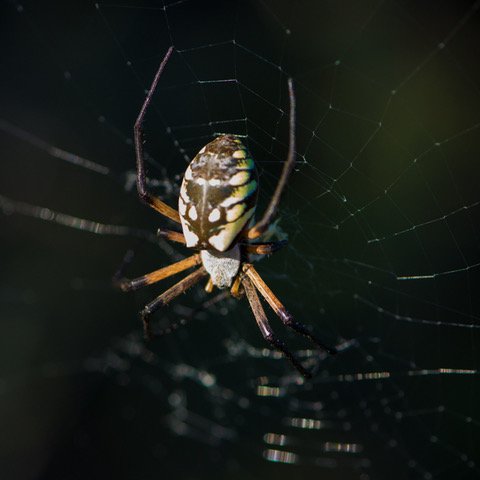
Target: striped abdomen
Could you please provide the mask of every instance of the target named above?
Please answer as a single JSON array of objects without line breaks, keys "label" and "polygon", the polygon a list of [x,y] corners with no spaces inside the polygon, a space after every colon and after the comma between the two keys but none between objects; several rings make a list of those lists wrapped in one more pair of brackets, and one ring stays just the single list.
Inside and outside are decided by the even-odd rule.
[{"label": "striped abdomen", "polygon": [[231,135],[223,135],[206,145],[191,162],[184,175],[179,198],[179,211],[187,247],[192,247],[223,252],[229,249],[254,214],[257,197],[258,176],[254,162],[240,139]]}]

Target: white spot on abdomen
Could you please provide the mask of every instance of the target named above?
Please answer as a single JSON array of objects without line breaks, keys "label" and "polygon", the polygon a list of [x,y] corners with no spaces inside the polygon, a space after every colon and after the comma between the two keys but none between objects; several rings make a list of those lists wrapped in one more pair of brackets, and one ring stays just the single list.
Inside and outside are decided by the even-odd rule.
[{"label": "white spot on abdomen", "polygon": [[210,213],[208,217],[209,222],[215,222],[219,220],[220,218],[220,211],[218,208],[214,208]]},{"label": "white spot on abdomen", "polygon": [[188,181],[192,180],[193,176],[192,171],[190,167],[190,165],[186,170],[184,175],[184,179]]},{"label": "white spot on abdomen", "polygon": [[229,183],[230,185],[235,186],[241,185],[245,183],[249,180],[250,176],[249,172],[247,171],[240,171],[234,175],[230,178]]},{"label": "white spot on abdomen", "polygon": [[179,212],[181,216],[184,216],[186,212],[186,205],[180,196],[179,201]]},{"label": "white spot on abdomen", "polygon": [[188,215],[190,218],[190,219],[195,221],[198,217],[197,211],[194,205],[193,205],[189,208]]},{"label": "white spot on abdomen", "polygon": [[199,237],[191,230],[190,226],[186,220],[182,217],[181,216],[181,221],[183,233],[185,237],[187,247],[190,248],[197,246],[198,242],[199,242]]}]

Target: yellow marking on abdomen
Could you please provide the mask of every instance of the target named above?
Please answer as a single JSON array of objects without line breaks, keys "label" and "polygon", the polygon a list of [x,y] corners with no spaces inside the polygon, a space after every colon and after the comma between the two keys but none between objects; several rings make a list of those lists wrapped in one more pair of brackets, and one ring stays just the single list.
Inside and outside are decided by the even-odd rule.
[{"label": "yellow marking on abdomen", "polygon": [[242,215],[245,210],[246,206],[245,203],[240,203],[235,205],[227,211],[226,216],[226,218],[228,222],[232,222],[236,220]]}]

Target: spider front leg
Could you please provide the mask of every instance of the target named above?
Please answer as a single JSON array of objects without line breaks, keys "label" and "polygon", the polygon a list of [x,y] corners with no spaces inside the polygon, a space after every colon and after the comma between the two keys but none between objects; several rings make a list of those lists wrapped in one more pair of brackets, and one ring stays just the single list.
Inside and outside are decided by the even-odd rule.
[{"label": "spider front leg", "polygon": [[271,344],[276,349],[282,352],[284,355],[299,372],[307,379],[312,377],[311,373],[305,369],[299,360],[288,350],[283,342],[275,336],[268,322],[265,312],[258,296],[255,288],[249,278],[245,277],[242,280],[242,284],[260,330],[265,340]]},{"label": "spider front leg", "polygon": [[142,126],[146,112],[158,83],[160,77],[173,51],[173,45],[168,50],[157,71],[134,126],[134,135],[137,169],[137,189],[140,199],[160,213],[176,223],[180,223],[180,217],[177,211],[163,202],[158,198],[154,196],[147,191],[146,179],[142,140]]},{"label": "spider front leg", "polygon": [[148,304],[144,308],[140,313],[141,318],[143,322],[145,338],[150,339],[152,336],[150,326],[150,315],[163,306],[167,305],[169,303],[175,298],[186,291],[197,283],[202,278],[207,275],[206,269],[202,266],[177,283],[171,287]]},{"label": "spider front leg", "polygon": [[306,326],[301,323],[294,320],[292,315],[287,310],[262,279],[252,264],[244,264],[242,268],[244,273],[247,275],[283,323],[288,327],[306,337],[323,350],[332,355],[337,353],[336,349],[325,345],[314,335],[308,330]]}]

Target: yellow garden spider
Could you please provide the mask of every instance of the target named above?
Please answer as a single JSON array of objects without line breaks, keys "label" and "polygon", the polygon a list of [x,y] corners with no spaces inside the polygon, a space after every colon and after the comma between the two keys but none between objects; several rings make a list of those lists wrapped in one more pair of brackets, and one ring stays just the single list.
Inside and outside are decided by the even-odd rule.
[{"label": "yellow garden spider", "polygon": [[144,118],[160,77],[173,51],[173,45],[168,50],[157,71],[134,126],[138,193],[141,200],[169,219],[181,225],[183,233],[170,230],[159,230],[159,234],[170,240],[199,251],[192,256],[134,279],[121,278],[119,285],[126,292],[154,283],[198,265],[198,268],[146,305],[140,314],[143,322],[146,337],[151,338],[150,315],[191,287],[204,277],[209,276],[205,289],[210,293],[214,288],[229,289],[233,297],[240,298],[245,293],[263,337],[276,349],[282,352],[302,375],[308,378],[312,375],[273,333],[257,293],[258,290],[284,324],[308,338],[319,347],[330,354],[336,353],[335,349],[326,347],[302,324],[294,320],[263,280],[250,262],[250,255],[269,255],[285,245],[286,241],[262,243],[250,243],[262,236],[268,228],[276,214],[282,192],[295,163],[295,99],[292,80],[288,80],[290,104],[289,127],[289,150],[278,184],[263,217],[250,227],[256,207],[258,188],[258,177],[254,161],[240,139],[233,135],[221,135],[201,149],[186,169],[181,187],[177,211],[147,191],[142,140],[142,126]]}]

